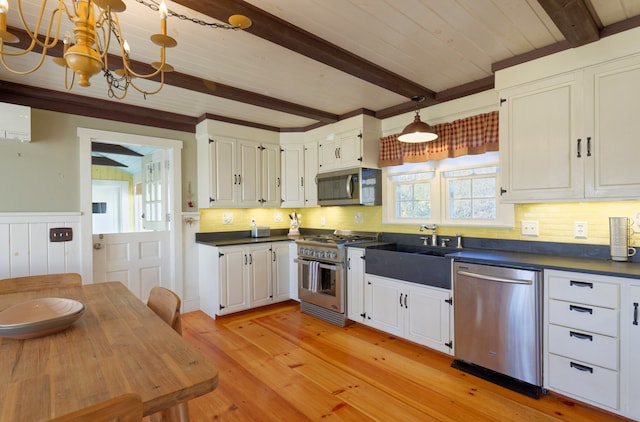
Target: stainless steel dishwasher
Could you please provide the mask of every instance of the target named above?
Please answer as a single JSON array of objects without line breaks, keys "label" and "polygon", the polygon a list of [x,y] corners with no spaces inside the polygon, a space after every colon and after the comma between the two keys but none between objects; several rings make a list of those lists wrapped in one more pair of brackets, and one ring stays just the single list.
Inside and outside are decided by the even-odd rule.
[{"label": "stainless steel dishwasher", "polygon": [[[458,262],[454,262],[454,288],[455,360],[453,366],[537,398],[542,390],[541,346],[542,288],[539,271]],[[522,382],[530,384],[533,388],[522,386]]]}]

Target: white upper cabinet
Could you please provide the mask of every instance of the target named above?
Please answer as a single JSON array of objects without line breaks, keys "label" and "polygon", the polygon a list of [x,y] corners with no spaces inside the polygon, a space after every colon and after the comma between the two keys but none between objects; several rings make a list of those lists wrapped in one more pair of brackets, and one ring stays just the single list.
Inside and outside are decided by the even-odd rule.
[{"label": "white upper cabinet", "polygon": [[318,141],[318,172],[323,173],[338,170],[362,167],[377,168],[381,132],[380,120],[368,115],[361,115],[344,124],[349,127],[337,127],[341,132],[328,134]]},{"label": "white upper cabinet", "polygon": [[282,206],[287,208],[300,207],[304,206],[304,146],[301,144],[287,144],[281,146],[281,150],[282,166],[281,170],[282,184]]},{"label": "white upper cabinet", "polygon": [[199,207],[203,208],[212,207],[259,207],[264,206],[279,207],[281,198],[280,151],[279,145],[203,133],[197,133],[198,155],[198,165]]},{"label": "white upper cabinet", "polygon": [[313,207],[317,206],[317,185],[318,163],[318,143],[314,141],[310,142],[304,144],[304,172],[305,176],[304,191],[304,206],[309,207]]},{"label": "white upper cabinet", "polygon": [[506,89],[500,92],[500,154],[503,189],[502,199],[508,202],[531,202],[545,200],[595,199],[599,198],[616,199],[636,198],[640,189],[640,172],[634,171],[636,158],[640,155],[640,144],[633,138],[640,129],[640,120],[633,113],[640,108],[640,56],[634,56],[590,67]]},{"label": "white upper cabinet", "polygon": [[281,148],[282,154],[282,207],[308,207],[317,206],[317,187],[316,178],[318,171],[318,157],[317,142],[310,142],[303,144],[283,144]]}]

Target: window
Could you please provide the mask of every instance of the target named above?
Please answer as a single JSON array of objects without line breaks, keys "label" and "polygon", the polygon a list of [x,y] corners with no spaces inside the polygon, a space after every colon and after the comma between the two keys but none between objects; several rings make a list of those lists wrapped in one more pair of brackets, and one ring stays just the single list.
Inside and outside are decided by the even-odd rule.
[{"label": "window", "polygon": [[386,176],[383,182],[383,192],[386,186],[385,204],[393,204],[383,208],[383,221],[398,224],[422,224],[426,221],[430,221],[439,216],[439,189],[436,177],[436,171],[432,168],[425,168],[425,166],[405,165],[392,168],[385,172]]},{"label": "window", "polygon": [[383,183],[386,201],[383,207],[383,224],[428,224],[433,223],[447,225],[466,226],[470,225],[485,226],[514,227],[514,206],[507,204],[501,204],[499,200],[499,168],[497,164],[497,153],[488,153],[482,155],[443,160],[437,163],[429,163],[405,165],[385,169],[386,187]]}]

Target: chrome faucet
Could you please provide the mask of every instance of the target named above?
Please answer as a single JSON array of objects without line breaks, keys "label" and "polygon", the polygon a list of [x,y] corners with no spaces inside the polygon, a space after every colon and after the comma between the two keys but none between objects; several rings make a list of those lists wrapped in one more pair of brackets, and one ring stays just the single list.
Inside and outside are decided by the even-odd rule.
[{"label": "chrome faucet", "polygon": [[432,231],[430,236],[431,238],[431,246],[437,246],[437,226],[434,224],[430,225],[421,225],[419,230],[423,232],[426,228]]}]

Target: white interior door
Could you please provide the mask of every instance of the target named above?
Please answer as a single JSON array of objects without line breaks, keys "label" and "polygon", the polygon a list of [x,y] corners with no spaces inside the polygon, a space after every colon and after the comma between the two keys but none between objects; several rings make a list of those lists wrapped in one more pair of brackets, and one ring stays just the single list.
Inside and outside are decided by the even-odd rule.
[{"label": "white interior door", "polygon": [[162,285],[168,285],[166,281],[170,280],[169,231],[150,231],[146,232],[114,233],[110,234],[94,234],[94,282],[119,281],[123,283],[141,300],[146,301],[152,287]]},{"label": "white interior door", "polygon": [[[160,285],[171,289],[182,297],[184,287],[182,283],[181,224],[171,224],[169,216],[181,213],[181,165],[180,150],[182,142],[133,135],[83,129],[79,129],[81,165],[81,188],[83,271],[83,278],[89,282],[120,281],[142,300],[146,301],[149,291],[153,286]],[[164,158],[153,157],[149,163],[161,163],[150,181],[156,191],[152,200],[162,211],[153,215],[163,214],[162,230],[134,231],[115,233],[96,233],[92,232],[91,191],[91,140],[125,145],[142,145],[155,147],[163,152]],[[158,179],[156,174],[160,174],[162,178]],[[131,205],[137,201],[131,200]]]}]

